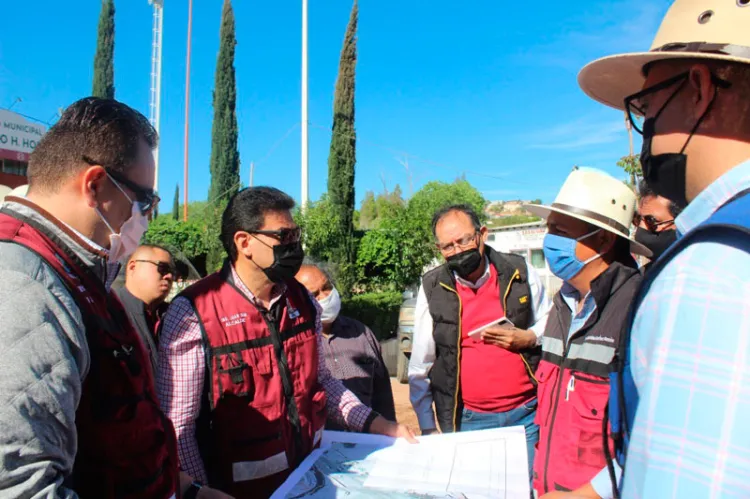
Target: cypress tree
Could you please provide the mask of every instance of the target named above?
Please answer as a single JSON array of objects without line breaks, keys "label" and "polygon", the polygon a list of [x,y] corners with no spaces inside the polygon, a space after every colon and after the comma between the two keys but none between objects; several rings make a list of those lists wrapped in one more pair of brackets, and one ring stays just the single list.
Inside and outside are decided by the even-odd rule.
[{"label": "cypress tree", "polygon": [[348,281],[344,286],[344,293],[348,293],[353,280],[347,279],[346,275],[353,271],[354,255],[354,235],[353,216],[355,208],[355,192],[354,183],[356,156],[355,107],[354,103],[358,5],[356,0],[353,5],[342,48],[334,98],[334,111],[331,142],[328,163],[328,196],[334,213],[340,225],[335,256],[342,268],[342,278]]},{"label": "cypress tree", "polygon": [[230,0],[225,0],[223,6],[220,34],[220,44],[215,75],[215,85],[213,97],[213,106],[214,112],[212,134],[212,144],[210,162],[211,183],[209,193],[209,201],[225,200],[238,191],[240,162],[238,148],[238,130],[236,112],[236,83],[234,63],[236,39],[235,34],[235,19],[233,10]]},{"label": "cypress tree", "polygon": [[115,9],[113,0],[102,0],[102,4],[98,27],[97,48],[94,63],[93,89],[92,95],[96,97],[114,99],[115,95],[114,76],[114,44],[115,30],[114,21]]},{"label": "cypress tree", "polygon": [[172,216],[174,220],[178,220],[180,219],[179,208],[179,186],[177,183],[176,185],[173,203]]}]

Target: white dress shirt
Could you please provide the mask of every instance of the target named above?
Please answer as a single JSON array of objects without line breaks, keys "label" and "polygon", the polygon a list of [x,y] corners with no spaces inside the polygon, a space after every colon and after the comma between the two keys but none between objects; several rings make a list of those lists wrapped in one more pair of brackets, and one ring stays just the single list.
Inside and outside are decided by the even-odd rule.
[{"label": "white dress shirt", "polygon": [[[420,285],[415,310],[412,350],[408,371],[410,390],[410,399],[422,431],[436,428],[432,393],[428,376],[436,357],[436,349],[433,334],[433,322],[423,285]],[[537,337],[537,345],[541,345],[541,341],[552,304],[551,300],[547,297],[544,286],[536,270],[527,264],[527,277],[531,295],[532,305],[532,326],[528,329],[533,330]],[[474,289],[480,288],[487,283],[490,277],[490,271],[489,260],[485,256],[485,272],[475,283],[468,282],[454,273],[457,282],[464,286]]]}]

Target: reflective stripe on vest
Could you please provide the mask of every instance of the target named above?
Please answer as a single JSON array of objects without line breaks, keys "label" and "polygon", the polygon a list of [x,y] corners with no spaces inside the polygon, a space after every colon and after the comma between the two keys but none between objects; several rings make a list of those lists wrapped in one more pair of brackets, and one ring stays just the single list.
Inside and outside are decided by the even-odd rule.
[{"label": "reflective stripe on vest", "polygon": [[[587,341],[583,343],[574,343],[569,346],[567,357],[568,360],[585,360],[592,361],[604,364],[608,364],[612,359],[616,351],[615,347]],[[543,338],[543,351],[563,357],[564,351],[564,343],[562,339],[545,336]]]}]

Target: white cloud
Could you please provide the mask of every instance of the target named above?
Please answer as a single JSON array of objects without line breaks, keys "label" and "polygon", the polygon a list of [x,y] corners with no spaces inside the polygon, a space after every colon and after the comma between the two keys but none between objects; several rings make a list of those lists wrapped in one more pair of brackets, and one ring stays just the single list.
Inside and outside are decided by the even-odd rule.
[{"label": "white cloud", "polygon": [[623,120],[606,120],[587,118],[580,118],[573,121],[553,126],[549,128],[535,131],[521,139],[529,145],[527,147],[533,149],[573,149],[596,145],[607,144],[622,140],[626,137],[626,130]]}]

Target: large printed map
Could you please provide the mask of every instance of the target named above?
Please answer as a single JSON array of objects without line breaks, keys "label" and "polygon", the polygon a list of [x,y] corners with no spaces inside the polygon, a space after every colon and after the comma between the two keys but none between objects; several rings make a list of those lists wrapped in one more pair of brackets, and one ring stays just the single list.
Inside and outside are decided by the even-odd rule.
[{"label": "large printed map", "polygon": [[457,498],[478,499],[490,498],[525,499],[529,498],[529,489],[525,437],[522,427],[422,437],[417,445],[380,436],[333,432],[325,432],[321,448],[312,453],[274,495],[273,499],[330,499],[337,498],[358,499],[362,498],[427,499]]}]

